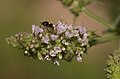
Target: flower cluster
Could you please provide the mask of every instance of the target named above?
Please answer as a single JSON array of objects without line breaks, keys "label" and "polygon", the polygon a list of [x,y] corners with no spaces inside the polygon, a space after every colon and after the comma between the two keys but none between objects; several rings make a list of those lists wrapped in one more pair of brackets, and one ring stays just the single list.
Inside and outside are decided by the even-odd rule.
[{"label": "flower cluster", "polygon": [[52,25],[56,27],[48,27],[41,24],[41,26],[33,25],[32,26],[32,33],[21,32],[16,34],[14,35],[16,36],[12,36],[6,39],[7,43],[19,49],[23,50],[25,56],[27,56],[39,59],[39,60],[43,60],[52,61],[53,64],[61,65],[59,63],[59,60],[64,60],[70,62],[74,56],[78,62],[82,62],[82,54],[87,52],[88,48],[90,47],[93,42],[95,42],[94,37],[93,38],[90,36],[93,36],[91,32],[87,32],[86,27],[85,29],[84,25],[76,26],[69,25],[60,21],[58,21],[58,22],[55,26],[54,24]]},{"label": "flower cluster", "polygon": [[107,60],[107,64],[105,69],[106,73],[108,79],[120,79],[120,51],[115,51],[114,53],[110,54],[108,59]]}]

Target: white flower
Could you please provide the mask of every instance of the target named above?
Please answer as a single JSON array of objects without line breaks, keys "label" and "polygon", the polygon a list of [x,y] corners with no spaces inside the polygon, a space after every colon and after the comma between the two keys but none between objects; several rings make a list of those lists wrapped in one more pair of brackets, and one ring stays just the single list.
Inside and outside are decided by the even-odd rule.
[{"label": "white flower", "polygon": [[66,42],[66,40],[62,40],[62,44],[67,45],[69,45],[69,42]]},{"label": "white flower", "polygon": [[61,52],[62,51],[60,47],[56,46],[54,48],[55,53],[56,52]]},{"label": "white flower", "polygon": [[51,60],[49,56],[50,55],[46,55],[44,59],[45,60],[51,61],[49,60]]},{"label": "white flower", "polygon": [[63,46],[62,51],[65,51],[65,48]]},{"label": "white flower", "polygon": [[79,31],[77,30],[71,30],[72,35],[75,36],[79,36]]},{"label": "white flower", "polygon": [[43,35],[41,42],[44,43],[48,44],[50,40],[48,36],[49,35],[45,35],[44,37]]},{"label": "white flower", "polygon": [[50,50],[50,53],[49,53],[51,57],[55,57],[58,53],[53,50]]},{"label": "white flower", "polygon": [[80,27],[79,25],[79,31],[82,36],[84,34],[87,33],[87,31],[85,27],[83,26],[85,25],[81,25]]},{"label": "white flower", "polygon": [[54,34],[50,35],[51,40],[53,40],[53,41],[57,39],[58,37],[58,35],[52,35]]},{"label": "white flower", "polygon": [[86,40],[82,40],[81,46],[87,45],[89,41],[88,39],[84,39]]},{"label": "white flower", "polygon": [[79,52],[76,56],[76,60],[79,62],[82,62],[82,58]]},{"label": "white flower", "polygon": [[38,34],[43,32],[43,29],[35,25],[32,25],[32,33],[34,33],[35,35],[39,35]]},{"label": "white flower", "polygon": [[60,65],[58,61],[56,59],[53,64],[57,64],[59,66]]},{"label": "white flower", "polygon": [[87,45],[89,41],[88,36],[88,34],[86,33],[84,34],[83,35],[83,39],[82,37],[81,44],[82,42],[81,46]]},{"label": "white flower", "polygon": [[82,41],[82,40],[79,36],[77,40],[77,41],[81,43]]},{"label": "white flower", "polygon": [[24,54],[28,54],[30,52],[26,51],[25,50]]},{"label": "white flower", "polygon": [[72,24],[68,25],[68,29],[67,27],[68,30],[72,30],[73,28]]},{"label": "white flower", "polygon": [[39,34],[39,37],[42,37],[43,35],[44,34]]},{"label": "white flower", "polygon": [[58,23],[56,27],[57,29],[57,34],[60,34],[66,31],[68,26],[69,25],[64,24],[66,23],[61,23],[59,20]]},{"label": "white flower", "polygon": [[84,35],[83,33],[83,40],[87,39],[88,35],[86,32]]},{"label": "white flower", "polygon": [[68,38],[74,37],[73,36],[73,34],[68,31],[65,32],[65,37]]}]

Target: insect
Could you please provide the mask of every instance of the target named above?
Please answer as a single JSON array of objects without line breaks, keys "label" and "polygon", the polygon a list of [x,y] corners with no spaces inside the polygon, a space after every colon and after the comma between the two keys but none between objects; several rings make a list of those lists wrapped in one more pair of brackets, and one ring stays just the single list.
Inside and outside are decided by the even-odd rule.
[{"label": "insect", "polygon": [[51,23],[47,21],[43,21],[45,22],[42,22],[42,25],[47,27],[51,27],[54,28],[55,26]]}]

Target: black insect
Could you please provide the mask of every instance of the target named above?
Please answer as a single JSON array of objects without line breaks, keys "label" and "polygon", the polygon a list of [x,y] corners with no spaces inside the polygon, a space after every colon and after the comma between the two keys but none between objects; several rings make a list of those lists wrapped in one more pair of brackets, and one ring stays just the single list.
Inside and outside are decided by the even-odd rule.
[{"label": "black insect", "polygon": [[51,27],[54,28],[54,25],[51,23],[47,21],[43,21],[45,22],[42,22],[42,25],[47,27]]}]

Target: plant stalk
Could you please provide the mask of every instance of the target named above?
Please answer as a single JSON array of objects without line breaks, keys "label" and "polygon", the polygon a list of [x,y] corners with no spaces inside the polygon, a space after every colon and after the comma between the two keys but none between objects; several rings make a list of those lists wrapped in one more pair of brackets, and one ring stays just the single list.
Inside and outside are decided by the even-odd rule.
[{"label": "plant stalk", "polygon": [[113,30],[114,28],[114,26],[102,18],[98,16],[86,8],[84,7],[83,6],[82,11],[83,13],[90,17],[97,22],[106,27],[109,29]]}]

